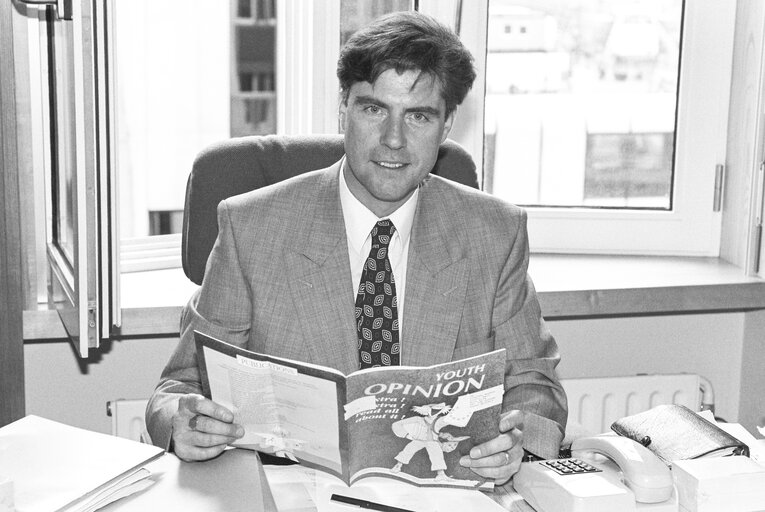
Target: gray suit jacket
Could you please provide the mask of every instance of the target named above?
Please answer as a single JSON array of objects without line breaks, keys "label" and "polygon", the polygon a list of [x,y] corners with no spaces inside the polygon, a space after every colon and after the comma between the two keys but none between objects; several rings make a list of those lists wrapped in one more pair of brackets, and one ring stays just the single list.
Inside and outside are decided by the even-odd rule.
[{"label": "gray suit jacket", "polygon": [[[179,393],[201,393],[193,335],[195,329],[254,351],[333,367],[347,374],[358,369],[357,340],[354,319],[354,300],[345,229],[338,192],[340,163],[225,200],[218,207],[219,235],[207,263],[203,284],[185,307],[181,321],[181,340],[162,375],[147,410],[147,427],[154,444],[167,447]],[[401,334],[401,364],[421,366],[445,362],[505,347],[507,359],[503,410],[518,409],[525,411],[524,448],[546,458],[556,457],[567,417],[566,398],[554,371],[559,359],[557,347],[543,322],[537,297],[527,272],[529,254],[525,212],[490,195],[432,175],[422,183],[411,238],[407,271],[404,330]]]}]

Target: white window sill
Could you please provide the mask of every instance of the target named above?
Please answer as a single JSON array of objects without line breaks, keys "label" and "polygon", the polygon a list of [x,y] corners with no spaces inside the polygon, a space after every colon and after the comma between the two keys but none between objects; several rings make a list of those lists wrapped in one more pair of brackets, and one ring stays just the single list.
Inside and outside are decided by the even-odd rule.
[{"label": "white window sill", "polygon": [[718,258],[549,254],[532,254],[529,272],[537,288],[544,318],[567,318],[703,312],[740,311],[765,308],[765,280],[747,276],[738,267]]},{"label": "white window sill", "polygon": [[[543,314],[548,319],[585,318],[663,314],[697,313],[765,309],[765,280],[747,276],[737,267],[717,258],[660,257],[549,254],[533,254],[529,271],[538,292]],[[123,324],[115,338],[141,338],[178,336],[181,307],[197,287],[185,278],[180,268],[139,273],[123,274]],[[67,338],[55,311],[24,311],[24,338],[27,342],[60,340]],[[167,293],[156,294],[158,281]]]}]

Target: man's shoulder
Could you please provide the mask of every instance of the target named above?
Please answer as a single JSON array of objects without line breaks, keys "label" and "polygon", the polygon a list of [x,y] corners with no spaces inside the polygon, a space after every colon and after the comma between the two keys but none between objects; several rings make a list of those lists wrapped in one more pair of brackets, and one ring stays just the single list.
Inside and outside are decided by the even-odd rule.
[{"label": "man's shoulder", "polygon": [[430,175],[423,183],[423,193],[434,197],[445,204],[448,210],[462,216],[475,211],[480,214],[485,211],[491,211],[503,216],[516,217],[521,217],[525,215],[525,211],[520,207],[492,194],[450,180],[436,175]]}]

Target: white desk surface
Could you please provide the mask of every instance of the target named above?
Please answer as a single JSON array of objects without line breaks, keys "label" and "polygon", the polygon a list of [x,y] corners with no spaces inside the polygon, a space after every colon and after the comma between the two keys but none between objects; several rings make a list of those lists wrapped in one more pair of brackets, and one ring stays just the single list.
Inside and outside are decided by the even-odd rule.
[{"label": "white desk surface", "polygon": [[146,466],[151,472],[154,484],[147,489],[117,501],[99,510],[106,512],[141,512],[154,511],[171,512],[175,511],[192,512],[276,512],[276,507],[266,482],[262,467],[256,453],[243,450],[227,450],[220,456],[210,461],[195,463],[182,462],[174,454],[166,454]]}]

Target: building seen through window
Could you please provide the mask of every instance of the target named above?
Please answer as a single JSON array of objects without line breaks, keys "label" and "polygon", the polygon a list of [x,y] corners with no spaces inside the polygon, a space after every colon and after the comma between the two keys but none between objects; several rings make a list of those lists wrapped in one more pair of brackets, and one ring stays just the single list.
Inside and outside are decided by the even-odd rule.
[{"label": "building seen through window", "polygon": [[276,133],[276,79],[275,75],[276,43],[276,0],[238,0],[237,15],[234,19],[233,46],[233,54],[234,76],[232,80],[231,115],[231,136],[260,135]]}]

